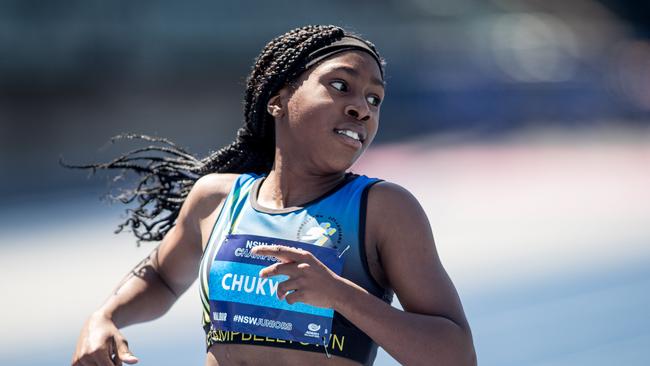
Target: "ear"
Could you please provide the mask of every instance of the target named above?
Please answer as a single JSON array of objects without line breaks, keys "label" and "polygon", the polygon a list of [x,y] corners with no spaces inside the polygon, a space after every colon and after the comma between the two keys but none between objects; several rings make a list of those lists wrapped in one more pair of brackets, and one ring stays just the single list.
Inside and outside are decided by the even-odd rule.
[{"label": "ear", "polygon": [[277,94],[270,98],[267,104],[267,109],[268,113],[272,115],[273,117],[278,118],[282,117],[284,114],[284,109],[282,103],[282,99],[280,95],[280,93]]}]

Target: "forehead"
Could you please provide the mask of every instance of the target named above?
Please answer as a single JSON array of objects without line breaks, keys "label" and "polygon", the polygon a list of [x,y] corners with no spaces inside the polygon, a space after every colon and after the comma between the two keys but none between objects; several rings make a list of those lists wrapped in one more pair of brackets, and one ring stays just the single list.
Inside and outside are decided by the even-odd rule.
[{"label": "forehead", "polygon": [[368,78],[370,82],[379,86],[384,87],[384,83],[381,76],[381,72],[377,63],[372,56],[363,51],[350,50],[335,54],[321,61],[305,74],[320,75],[336,72],[342,72],[354,77],[359,77]]}]

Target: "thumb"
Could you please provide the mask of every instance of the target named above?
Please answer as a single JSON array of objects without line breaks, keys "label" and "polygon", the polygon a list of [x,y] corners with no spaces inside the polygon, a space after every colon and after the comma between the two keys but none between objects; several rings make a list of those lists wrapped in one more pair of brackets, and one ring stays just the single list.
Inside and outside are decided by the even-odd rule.
[{"label": "thumb", "polygon": [[129,349],[127,340],[121,337],[117,337],[115,338],[117,354],[117,358],[123,362],[129,364],[134,364],[138,362],[138,358],[133,355]]}]

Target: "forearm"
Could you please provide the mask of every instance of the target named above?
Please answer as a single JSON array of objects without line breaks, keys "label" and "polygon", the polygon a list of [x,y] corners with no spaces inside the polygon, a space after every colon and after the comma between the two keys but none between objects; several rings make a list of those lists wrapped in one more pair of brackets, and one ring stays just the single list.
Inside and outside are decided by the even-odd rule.
[{"label": "forearm", "polygon": [[335,310],[345,317],[363,331],[383,348],[400,363],[406,365],[476,365],[476,358],[470,331],[462,327],[446,317],[404,312],[389,305],[377,298],[358,286],[349,282],[343,288],[340,299],[335,306]]},{"label": "forearm", "polygon": [[168,311],[177,299],[176,295],[169,287],[156,269],[156,261],[157,249],[132,269],[118,285],[109,297],[96,313],[111,319],[119,329],[132,324],[144,322],[158,318]]}]

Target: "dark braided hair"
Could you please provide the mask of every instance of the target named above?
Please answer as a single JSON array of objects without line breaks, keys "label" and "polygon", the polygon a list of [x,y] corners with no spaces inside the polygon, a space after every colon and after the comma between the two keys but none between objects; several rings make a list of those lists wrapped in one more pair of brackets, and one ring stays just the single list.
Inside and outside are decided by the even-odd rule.
[{"label": "dark braided hair", "polygon": [[[160,241],[174,225],[181,206],[194,184],[201,176],[212,173],[243,173],[250,172],[260,174],[268,173],[273,165],[275,150],[274,119],[267,111],[268,100],[284,86],[291,83],[305,70],[304,59],[313,51],[336,41],[351,33],[332,25],[310,25],[294,29],[270,41],[258,56],[248,77],[244,101],[244,124],[238,131],[235,141],[200,160],[167,139],[135,134],[121,134],[111,138],[111,144],[120,139],[137,139],[164,144],[161,146],[152,145],[130,151],[107,163],[76,165],[66,164],[61,157],[58,162],[65,167],[77,169],[91,169],[93,174],[99,169],[122,169],[116,179],[122,179],[129,170],[140,175],[140,180],[134,189],[124,191],[118,196],[109,196],[111,200],[129,203],[137,199],[138,207],[134,209],[127,209],[128,219],[119,225],[115,233],[121,232],[129,224],[139,246],[141,241]],[[141,155],[148,152],[156,152],[165,156]],[[377,51],[372,43],[365,41],[372,50]]]}]

